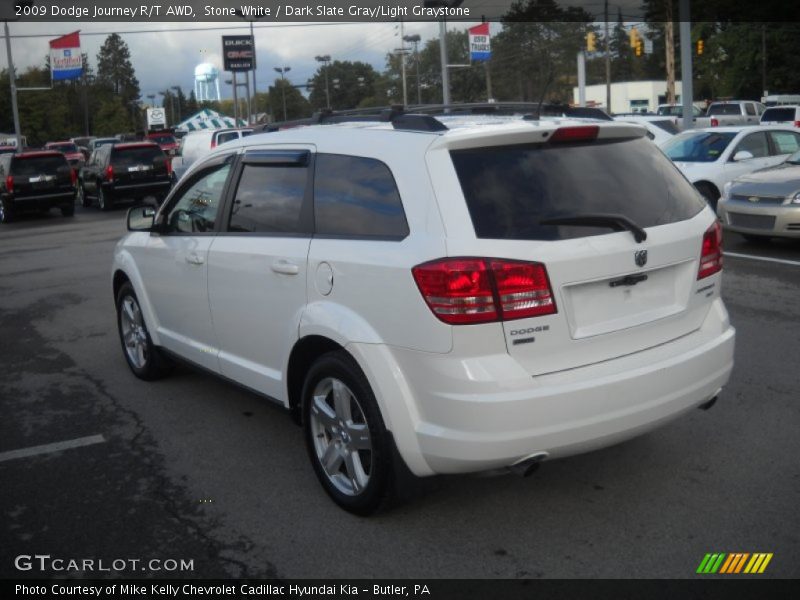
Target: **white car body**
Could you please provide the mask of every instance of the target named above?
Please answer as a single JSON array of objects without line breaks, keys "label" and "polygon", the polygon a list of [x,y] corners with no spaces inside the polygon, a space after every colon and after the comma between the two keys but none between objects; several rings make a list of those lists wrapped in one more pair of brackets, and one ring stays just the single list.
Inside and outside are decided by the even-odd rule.
[{"label": "white car body", "polygon": [[[740,126],[736,127],[717,127],[685,131],[669,140],[662,148],[670,156],[669,147],[687,136],[693,136],[699,133],[732,133],[736,135],[713,162],[700,162],[684,161],[673,159],[676,165],[689,181],[699,188],[711,185],[716,199],[720,196],[725,184],[741,176],[757,170],[778,165],[796,150],[780,147],[773,142],[772,132],[790,132],[800,137],[796,129],[779,126]],[[767,136],[767,151],[765,156],[754,156],[741,160],[733,160],[737,153],[745,147],[750,147],[754,136],[766,136]]]},{"label": "white car body", "polygon": [[[613,444],[652,429],[715,398],[733,370],[734,333],[720,295],[721,272],[697,280],[702,238],[716,226],[715,214],[701,204],[693,218],[648,229],[646,244],[637,244],[629,230],[553,242],[477,238],[450,154],[452,150],[541,141],[570,121],[513,122],[483,125],[479,123],[442,132],[399,132],[384,124],[301,128],[260,135],[222,146],[192,166],[185,179],[226,154],[291,151],[372,157],[389,165],[403,202],[409,233],[403,240],[341,239],[335,237],[232,234],[163,235],[145,231],[128,233],[117,245],[112,268],[115,290],[127,279],[136,291],[153,344],[264,395],[291,409],[297,400],[293,349],[313,339],[343,349],[356,361],[374,391],[382,418],[405,464],[416,475],[471,472],[511,466],[531,458],[562,457]],[[432,260],[465,255],[540,262],[546,265],[558,312],[548,315],[464,326],[446,324],[431,311],[412,276],[412,268]],[[609,280],[635,271],[649,274],[649,287],[609,288]],[[641,136],[641,128],[602,122],[599,137]],[[634,253],[649,248],[650,260],[645,269],[634,265]],[[160,209],[168,212],[169,198]]]},{"label": "white car body", "polygon": [[659,147],[674,137],[675,133],[670,133],[662,127],[657,124],[666,122],[670,125],[676,133],[680,129],[674,124],[674,119],[663,116],[651,116],[623,115],[614,117],[614,121],[639,124],[647,129],[648,133],[647,137],[649,138]]}]

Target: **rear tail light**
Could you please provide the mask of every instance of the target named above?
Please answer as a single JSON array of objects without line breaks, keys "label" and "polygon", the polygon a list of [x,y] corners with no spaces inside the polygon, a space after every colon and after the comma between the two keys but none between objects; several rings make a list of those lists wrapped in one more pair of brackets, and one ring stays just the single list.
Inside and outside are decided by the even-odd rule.
[{"label": "rear tail light", "polygon": [[556,313],[557,309],[545,266],[540,263],[495,259],[473,258],[450,258],[435,260],[412,268],[412,274],[427,304],[436,317],[448,324],[472,324],[517,319]]},{"label": "rear tail light", "polygon": [[165,163],[167,176],[172,174],[172,170],[171,159],[168,158]]},{"label": "rear tail light", "polygon": [[722,270],[723,263],[722,246],[722,229],[719,221],[715,221],[713,225],[704,233],[701,252],[700,263],[697,278],[699,280],[714,274]]},{"label": "rear tail light", "polygon": [[719,121],[717,118],[713,117],[710,120],[710,125],[711,127],[715,127],[719,126]]},{"label": "rear tail light", "polygon": [[14,187],[14,179],[12,175],[8,175],[6,179],[6,190],[9,194],[13,193]]},{"label": "rear tail light", "polygon": [[559,142],[564,143],[569,142],[590,141],[594,140],[598,137],[599,127],[595,125],[591,126],[562,127],[556,130],[549,140],[551,142]]},{"label": "rear tail light", "polygon": [[800,128],[800,120],[796,120],[795,122],[794,120],[794,127]]},{"label": "rear tail light", "polygon": [[70,177],[72,186],[75,186],[77,183],[77,171],[74,169],[70,169]]},{"label": "rear tail light", "polygon": [[114,177],[113,168],[110,164],[106,169],[105,172],[105,176],[106,180],[110,183],[113,182]]}]

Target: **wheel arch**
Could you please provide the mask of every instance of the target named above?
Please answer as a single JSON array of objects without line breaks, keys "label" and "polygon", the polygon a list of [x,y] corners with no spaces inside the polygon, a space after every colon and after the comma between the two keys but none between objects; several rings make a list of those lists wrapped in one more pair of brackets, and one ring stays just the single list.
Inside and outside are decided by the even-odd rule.
[{"label": "wheel arch", "polygon": [[293,421],[298,425],[302,425],[302,413],[301,409],[302,395],[302,389],[306,373],[313,363],[321,356],[329,352],[338,351],[346,351],[343,346],[329,338],[321,335],[309,335],[299,339],[293,347],[288,360],[286,380],[288,405]]}]

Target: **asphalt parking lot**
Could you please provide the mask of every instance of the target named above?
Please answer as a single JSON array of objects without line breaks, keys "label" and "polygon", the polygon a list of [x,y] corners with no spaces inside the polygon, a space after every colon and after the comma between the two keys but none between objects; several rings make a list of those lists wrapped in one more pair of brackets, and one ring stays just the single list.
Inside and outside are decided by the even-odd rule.
[{"label": "asphalt parking lot", "polygon": [[[755,246],[732,234],[727,236],[723,295],[737,330],[736,367],[731,381],[711,411],[698,410],[644,437],[598,452],[547,463],[531,477],[444,477],[428,482],[414,501],[367,520],[340,511],[324,494],[309,465],[300,430],[283,411],[255,395],[207,375],[181,368],[169,379],[150,385],[129,373],[117,337],[109,271],[114,244],[124,232],[124,209],[106,213],[78,207],[73,220],[57,215],[30,217],[0,228],[0,407],[0,507],[3,542],[0,546],[0,578],[42,576],[42,572],[17,570],[16,556],[42,554],[67,559],[139,559],[143,562],[118,573],[126,576],[237,577],[584,578],[588,577],[691,578],[708,552],[766,552],[775,554],[763,577],[800,577],[800,377],[800,241]],[[13,451],[76,440],[76,447],[21,456]],[[191,561],[193,569],[164,573],[152,561]]]}]

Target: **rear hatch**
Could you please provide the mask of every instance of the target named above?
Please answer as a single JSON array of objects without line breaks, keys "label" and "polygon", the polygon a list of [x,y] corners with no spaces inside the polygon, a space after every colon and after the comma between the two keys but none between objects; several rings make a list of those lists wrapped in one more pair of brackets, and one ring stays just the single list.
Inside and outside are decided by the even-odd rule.
[{"label": "rear hatch", "polygon": [[63,154],[59,152],[42,152],[14,156],[12,160],[9,178],[13,180],[13,188],[15,197],[20,198],[24,197],[43,196],[61,193],[70,193],[74,191],[72,170]]},{"label": "rear hatch", "polygon": [[110,164],[113,170],[113,178],[116,185],[144,184],[153,182],[168,181],[170,177],[170,170],[169,159],[157,145],[148,143],[122,146],[115,146],[112,151]]},{"label": "rear hatch", "polygon": [[[545,290],[505,296],[497,283],[494,302],[513,307],[514,299],[549,298],[553,305],[532,317],[519,310],[521,317],[472,327],[502,327],[508,350],[533,376],[605,361],[668,342],[699,329],[719,288],[715,277],[697,280],[701,249],[707,231],[716,236],[715,221],[696,191],[656,147],[643,137],[639,126],[565,127],[542,143],[542,131],[528,137],[535,142],[450,149],[449,153],[475,235],[459,235],[456,222],[447,223],[449,256],[474,256],[540,263],[544,268],[539,279]],[[505,289],[514,292],[513,271],[493,274],[496,282],[513,282]]]}]

